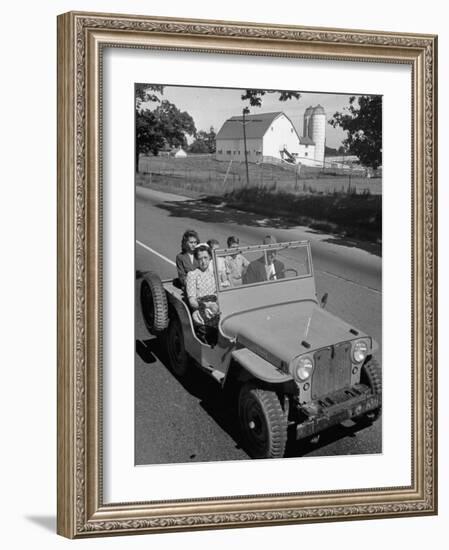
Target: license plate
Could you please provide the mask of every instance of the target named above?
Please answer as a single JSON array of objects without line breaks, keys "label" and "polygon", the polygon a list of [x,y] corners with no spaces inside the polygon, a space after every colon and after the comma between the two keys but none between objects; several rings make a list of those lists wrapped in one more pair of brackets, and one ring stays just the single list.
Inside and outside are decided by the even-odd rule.
[{"label": "license plate", "polygon": [[376,408],[378,405],[378,399],[377,395],[367,399],[366,403],[360,404],[358,405],[351,410],[351,416],[358,416],[369,410]]}]

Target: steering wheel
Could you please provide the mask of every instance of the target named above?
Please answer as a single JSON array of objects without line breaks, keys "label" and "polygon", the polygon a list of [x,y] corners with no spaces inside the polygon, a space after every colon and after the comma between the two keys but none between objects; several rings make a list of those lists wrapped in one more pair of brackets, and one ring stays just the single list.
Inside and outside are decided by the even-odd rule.
[{"label": "steering wheel", "polygon": [[293,272],[294,274],[294,276],[298,276],[298,271],[294,268],[288,268],[284,270],[284,273],[287,274],[287,272]]}]

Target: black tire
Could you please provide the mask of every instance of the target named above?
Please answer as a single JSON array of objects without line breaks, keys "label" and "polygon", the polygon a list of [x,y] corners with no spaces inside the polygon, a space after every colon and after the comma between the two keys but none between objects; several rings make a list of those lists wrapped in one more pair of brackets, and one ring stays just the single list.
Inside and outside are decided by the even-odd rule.
[{"label": "black tire", "polygon": [[246,384],[240,389],[238,411],[241,428],[247,447],[247,451],[252,458],[283,458],[287,439],[287,419],[276,392],[261,389],[251,384]]},{"label": "black tire", "polygon": [[[382,375],[380,366],[374,358],[372,358],[362,366],[361,375],[361,383],[367,385],[371,390],[374,395],[382,395]],[[382,408],[381,406],[367,413],[361,417],[363,420],[367,420],[373,423],[381,414]]]},{"label": "black tire", "polygon": [[167,329],[169,322],[168,304],[165,290],[161,281],[158,275],[152,272],[147,272],[144,276],[141,286],[140,294],[142,315],[148,331],[152,334],[157,334]]},{"label": "black tire", "polygon": [[177,378],[183,378],[188,374],[190,363],[190,358],[185,349],[184,338],[181,323],[177,315],[174,315],[170,321],[166,335],[166,343],[170,369]]}]

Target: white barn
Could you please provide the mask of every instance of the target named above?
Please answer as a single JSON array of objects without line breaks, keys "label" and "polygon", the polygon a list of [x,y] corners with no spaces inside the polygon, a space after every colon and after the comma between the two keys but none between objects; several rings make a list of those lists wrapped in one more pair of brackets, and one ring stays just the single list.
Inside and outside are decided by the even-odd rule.
[{"label": "white barn", "polygon": [[[251,114],[245,117],[246,124],[245,128],[246,132],[247,154],[249,162],[261,162],[268,157],[296,162],[309,158],[314,159],[315,155],[315,144],[309,136],[300,137],[290,119],[282,112]],[[216,139],[216,160],[225,160],[245,161],[243,126],[243,116],[235,116],[225,121],[218,133]]]}]

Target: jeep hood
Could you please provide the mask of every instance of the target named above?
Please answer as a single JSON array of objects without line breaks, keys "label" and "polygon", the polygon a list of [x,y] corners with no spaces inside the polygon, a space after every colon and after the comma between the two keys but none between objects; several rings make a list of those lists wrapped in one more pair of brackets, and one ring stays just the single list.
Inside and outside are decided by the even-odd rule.
[{"label": "jeep hood", "polygon": [[365,334],[323,309],[314,301],[308,300],[257,309],[231,315],[221,321],[221,329],[226,336],[237,339],[240,344],[252,350],[288,363],[297,355],[315,351],[320,348],[346,341],[366,336]]}]

